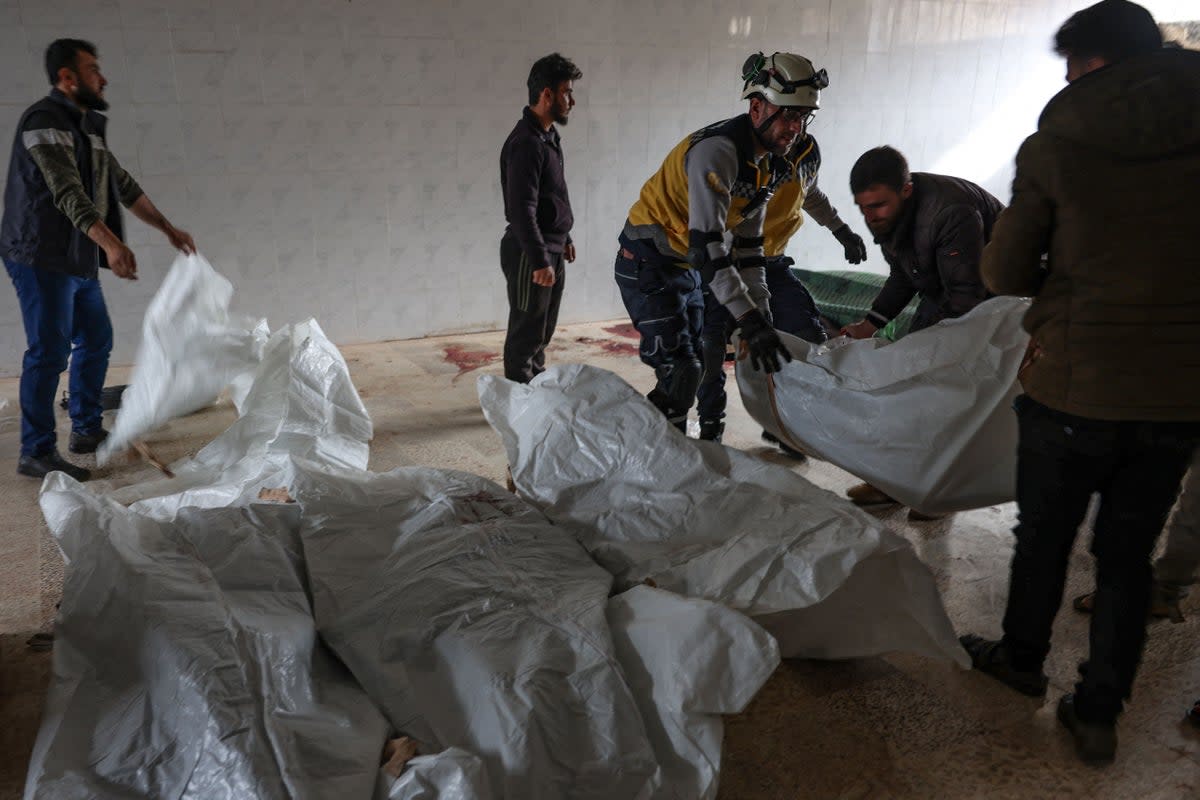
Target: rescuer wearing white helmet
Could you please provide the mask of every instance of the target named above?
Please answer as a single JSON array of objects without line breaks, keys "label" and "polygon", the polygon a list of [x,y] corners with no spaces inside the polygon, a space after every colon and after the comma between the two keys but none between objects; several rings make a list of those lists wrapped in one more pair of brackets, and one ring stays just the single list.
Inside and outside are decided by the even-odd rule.
[{"label": "rescuer wearing white helmet", "polygon": [[[826,195],[816,186],[821,157],[817,141],[808,132],[807,125],[784,158],[775,161],[785,172],[767,206],[763,232],[766,278],[774,327],[816,344],[825,341],[826,334],[812,296],[790,270],[794,262],[784,254],[789,241],[804,222],[804,212],[832,232],[844,249],[846,260],[855,265],[866,259],[866,244],[838,215]],[[760,96],[771,102],[793,101],[813,112],[820,108],[820,92],[830,84],[825,69],[817,70],[808,58],[790,53],[777,53],[769,57],[757,52],[743,64],[743,99]],[[732,322],[710,295],[706,295],[705,327],[702,333],[705,375],[697,394],[701,439],[721,441],[726,404],[722,363]],[[784,451],[799,456],[781,443]],[[770,441],[777,441],[768,434],[763,434]]]},{"label": "rescuer wearing white helmet", "polygon": [[659,170],[645,183],[620,236],[614,274],[630,317],[641,337],[640,355],[644,363],[654,368],[659,381],[647,397],[682,431],[703,373],[700,344],[704,313],[703,287],[708,287],[746,343],[753,367],[774,373],[790,355],[770,325],[762,234],[766,205],[784,172],[780,161],[802,133],[822,74],[793,75],[797,57],[777,53],[756,68],[748,112],[691,133],[669,152]]}]

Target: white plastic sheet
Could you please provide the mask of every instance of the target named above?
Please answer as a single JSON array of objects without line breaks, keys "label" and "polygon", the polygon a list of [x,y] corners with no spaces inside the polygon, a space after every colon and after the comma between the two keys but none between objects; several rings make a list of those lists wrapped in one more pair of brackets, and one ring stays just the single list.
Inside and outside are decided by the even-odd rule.
[{"label": "white plastic sheet", "polygon": [[449,748],[435,755],[418,756],[409,762],[400,777],[395,779],[385,778],[384,796],[388,800],[491,800],[494,796],[490,790],[482,761],[476,756],[458,748]]},{"label": "white plastic sheet", "polygon": [[126,797],[206,799],[216,797],[345,800],[370,797],[377,784],[379,759],[387,733],[386,722],[346,671],[317,640],[300,553],[296,506],[270,506],[182,511],[169,523],[152,520],[93,494],[63,473],[52,473],[44,483],[40,505],[69,565],[56,632],[53,681],[28,774],[26,800],[63,800]]},{"label": "white plastic sheet", "polygon": [[721,445],[687,439],[674,429],[648,401],[616,375],[584,364],[552,367],[526,386],[488,375],[477,381],[484,414],[504,440],[514,481],[521,495],[577,536],[623,588],[649,580],[665,590],[726,604],[768,626],[785,657],[846,658],[905,650],[968,663],[942,605],[932,576],[904,539],[884,529],[877,520],[786,469]]},{"label": "white plastic sheet", "polygon": [[[240,418],[194,456],[170,465],[176,477],[122,488],[112,495],[120,503],[133,503],[134,510],[167,519],[183,506],[217,507],[248,502],[265,486],[283,486],[281,474],[293,456],[333,467],[361,470],[366,468],[373,426],[351,379],[344,358],[314,320],[284,327],[270,337],[244,397]],[[189,369],[204,369],[197,362]]]},{"label": "white plastic sheet", "polygon": [[609,600],[608,617],[617,654],[639,706],[661,770],[653,800],[712,800],[717,794],[724,726],[720,715],[741,713],[781,661],[776,643],[765,630],[742,614],[712,602],[682,597],[646,586],[637,586]]},{"label": "white plastic sheet", "polygon": [[222,391],[240,376],[253,371],[260,358],[266,335],[265,322],[256,324],[233,317],[228,310],[234,288],[202,256],[179,254],[147,308],[142,327],[142,336],[130,384],[122,396],[122,403],[109,437],[96,453],[100,465],[129,447],[133,441],[174,419],[213,403]]},{"label": "white plastic sheet", "polygon": [[494,796],[527,800],[571,798],[633,798],[650,789],[656,764],[636,703],[614,656],[604,613],[611,579],[571,537],[521,501],[485,479],[463,473],[425,469],[402,469],[384,474],[339,475],[299,468],[291,488],[304,513],[302,532],[319,630],[398,731],[436,749],[458,746],[483,758]]},{"label": "white plastic sheet", "polygon": [[7,398],[0,397],[0,433],[6,432],[11,429],[16,429],[19,424],[19,419],[18,412],[15,405],[10,402]]},{"label": "white plastic sheet", "polygon": [[812,345],[792,336],[781,335],[795,359],[770,377],[739,362],[737,376],[746,410],[766,431],[871,483],[904,504],[931,513],[950,512],[1010,501],[1015,497],[1017,423],[1010,404],[1020,390],[1016,377],[1029,337],[1019,326],[1028,303],[1017,298],[994,298],[959,319],[948,320],[889,344],[877,339],[855,341],[835,349]]}]

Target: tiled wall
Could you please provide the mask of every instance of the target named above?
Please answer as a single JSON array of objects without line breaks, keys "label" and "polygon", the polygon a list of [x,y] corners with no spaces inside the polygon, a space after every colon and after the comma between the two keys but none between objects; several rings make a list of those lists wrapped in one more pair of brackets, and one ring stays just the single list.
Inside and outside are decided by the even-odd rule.
[{"label": "tiled wall", "polygon": [[[59,35],[89,38],[97,44],[109,83],[111,147],[170,218],[193,233],[204,254],[236,283],[240,308],[268,315],[274,325],[314,314],[337,342],[363,341],[502,327],[507,312],[496,252],[503,223],[497,173],[499,148],[525,101],[524,81],[531,61],[555,48],[577,61],[585,74],[576,91],[579,105],[563,135],[568,176],[576,212],[579,259],[569,271],[563,321],[615,318],[624,313],[610,275],[616,235],[641,184],[684,133],[740,110],[738,70],[755,49],[798,51],[828,68],[832,82],[813,128],[825,155],[821,183],[848,222],[865,232],[847,189],[848,168],[864,149],[885,142],[901,147],[916,169],[945,171],[977,180],[1005,200],[1012,156],[1046,100],[1062,86],[1063,65],[1049,53],[1049,36],[1080,0],[747,0],[189,0],[0,0],[0,135],[6,148],[22,110],[48,89],[41,68],[44,46]],[[143,309],[173,255],[157,233],[131,219],[131,239],[144,277],[134,285],[105,275],[105,289],[118,333],[116,362],[131,361]],[[14,293],[0,287],[0,374],[16,374],[24,345]],[[805,267],[843,268],[840,246],[813,223],[794,239],[790,253]],[[1149,3],[1161,19],[1184,18],[1195,0]],[[868,268],[886,269],[876,252]]]}]

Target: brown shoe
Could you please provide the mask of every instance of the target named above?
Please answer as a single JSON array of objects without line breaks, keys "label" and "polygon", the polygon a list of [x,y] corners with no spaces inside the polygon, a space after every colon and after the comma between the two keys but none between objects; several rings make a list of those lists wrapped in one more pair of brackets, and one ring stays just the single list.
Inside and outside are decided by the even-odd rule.
[{"label": "brown shoe", "polygon": [[867,506],[890,505],[899,503],[895,499],[868,483],[862,483],[848,489],[845,494],[856,506]]},{"label": "brown shoe", "polygon": [[[1173,597],[1155,584],[1152,589],[1152,601],[1149,609],[1148,616],[1155,619],[1170,619],[1177,624],[1184,621],[1177,596]],[[1095,592],[1090,592],[1073,598],[1072,607],[1079,612],[1089,614],[1094,612]]]}]

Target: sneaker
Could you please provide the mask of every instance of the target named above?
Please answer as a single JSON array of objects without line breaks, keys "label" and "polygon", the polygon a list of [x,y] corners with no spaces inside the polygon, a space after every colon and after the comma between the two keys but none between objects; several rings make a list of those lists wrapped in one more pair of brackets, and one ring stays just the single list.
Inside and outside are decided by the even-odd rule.
[{"label": "sneaker", "polygon": [[[1152,587],[1152,597],[1148,617],[1156,619],[1168,619],[1180,624],[1184,619],[1180,606],[1181,597],[1178,591],[1169,588],[1155,581]],[[1079,612],[1089,614],[1094,612],[1095,592],[1090,592],[1074,598],[1072,602],[1073,609]]]},{"label": "sneaker", "polygon": [[43,478],[51,472],[61,471],[78,481],[83,482],[90,478],[90,471],[72,464],[61,457],[56,449],[40,456],[32,456],[22,455],[19,460],[17,470],[19,474],[37,478]]},{"label": "sneaker", "polygon": [[1002,641],[987,640],[973,634],[967,634],[958,639],[971,658],[972,667],[996,679],[1023,694],[1033,697],[1042,697],[1046,694],[1049,678],[1040,670],[1020,670],[1013,666],[1008,648]]},{"label": "sneaker", "polygon": [[1074,694],[1066,694],[1060,699],[1057,709],[1057,719],[1073,736],[1077,754],[1083,762],[1098,764],[1111,763],[1115,758],[1117,743],[1116,723],[1098,723],[1086,722],[1078,718]]},{"label": "sneaker", "polygon": [[725,426],[721,420],[700,420],[699,440],[712,441],[718,443],[722,442],[722,437]]},{"label": "sneaker", "polygon": [[107,430],[101,428],[91,433],[81,433],[73,432],[70,434],[69,447],[69,451],[76,454],[83,454],[94,453],[98,447],[109,435]]},{"label": "sneaker", "polygon": [[870,506],[899,504],[896,500],[877,488],[867,483],[862,483],[848,489],[846,493],[851,502],[858,506]]},{"label": "sneaker", "polygon": [[764,430],[761,435],[762,439],[767,442],[778,446],[782,453],[794,459],[803,461],[807,459],[807,454],[790,446],[774,435]]}]

